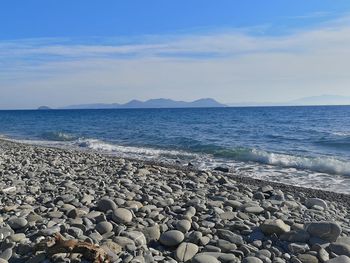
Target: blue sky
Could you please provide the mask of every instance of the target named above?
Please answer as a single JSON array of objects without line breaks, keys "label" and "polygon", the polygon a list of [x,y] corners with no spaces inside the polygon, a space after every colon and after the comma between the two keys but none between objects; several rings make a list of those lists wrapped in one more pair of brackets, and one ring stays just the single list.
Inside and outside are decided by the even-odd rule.
[{"label": "blue sky", "polygon": [[121,1],[63,0],[55,1],[31,0],[25,1],[1,1],[0,16],[0,108],[29,108],[45,105],[57,107],[69,104],[100,102],[125,102],[131,99],[145,99],[161,97],[185,100],[191,100],[203,97],[212,97],[224,102],[269,101],[273,102],[293,100],[300,97],[327,94],[350,96],[350,78],[346,70],[350,67],[350,55],[348,49],[350,45],[350,1],[341,0],[275,1],[248,0],[242,1],[219,1],[193,0]]}]

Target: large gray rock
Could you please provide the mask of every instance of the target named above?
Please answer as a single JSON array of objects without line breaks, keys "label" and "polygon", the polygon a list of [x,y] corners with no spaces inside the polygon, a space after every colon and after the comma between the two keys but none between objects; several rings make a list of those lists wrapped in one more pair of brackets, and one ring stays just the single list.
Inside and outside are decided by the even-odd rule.
[{"label": "large gray rock", "polygon": [[273,220],[271,219],[267,219],[269,220],[265,220],[265,222],[261,225],[260,226],[261,231],[265,234],[270,235],[275,234],[279,235],[290,231],[290,226],[286,224],[280,219]]},{"label": "large gray rock", "polygon": [[160,237],[160,243],[166,246],[172,247],[175,246],[179,245],[184,239],[184,235],[181,231],[175,230],[169,230],[171,231],[164,232]]},{"label": "large gray rock", "polygon": [[334,222],[314,222],[307,224],[305,228],[308,233],[312,236],[314,236],[327,241],[332,242],[336,241],[337,239],[340,235],[342,231],[340,225]]},{"label": "large gray rock", "polygon": [[177,261],[182,262],[186,262],[191,259],[197,254],[199,249],[197,245],[196,244],[183,242],[178,247],[175,252],[175,257]]}]

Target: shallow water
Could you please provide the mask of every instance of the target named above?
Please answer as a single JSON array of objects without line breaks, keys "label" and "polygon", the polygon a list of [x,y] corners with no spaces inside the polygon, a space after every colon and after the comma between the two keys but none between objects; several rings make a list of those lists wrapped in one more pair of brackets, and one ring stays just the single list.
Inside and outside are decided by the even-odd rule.
[{"label": "shallow water", "polygon": [[0,111],[0,134],[18,140],[28,140],[32,143],[96,150],[127,157],[152,159],[170,162],[192,163],[202,169],[223,165],[233,167],[237,172],[267,180],[285,182],[297,185],[327,189],[339,192],[350,192],[350,106],[321,106],[319,107],[268,107],[234,108],[176,109],[131,109],[103,110],[63,110],[41,111]]}]

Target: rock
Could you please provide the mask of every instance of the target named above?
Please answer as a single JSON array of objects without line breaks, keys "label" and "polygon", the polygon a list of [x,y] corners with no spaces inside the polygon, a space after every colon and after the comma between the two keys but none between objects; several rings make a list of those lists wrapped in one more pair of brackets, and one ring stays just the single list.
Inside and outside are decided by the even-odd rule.
[{"label": "rock", "polygon": [[260,214],[260,213],[264,212],[264,208],[263,208],[259,206],[253,206],[251,207],[247,207],[245,208],[245,212],[255,214]]},{"label": "rock", "polygon": [[12,256],[12,248],[8,248],[6,249],[0,254],[0,258],[5,260],[8,261]]},{"label": "rock", "polygon": [[148,243],[154,241],[158,241],[160,237],[160,232],[159,225],[154,225],[156,226],[148,227],[147,227],[141,230],[144,235],[145,235],[147,242]]},{"label": "rock", "polygon": [[298,258],[302,263],[317,263],[319,262],[317,257],[313,255],[309,254],[300,254],[299,253]]},{"label": "rock", "polygon": [[179,220],[176,225],[177,230],[182,231],[180,232],[186,233],[190,230],[191,226],[191,222],[188,220]]},{"label": "rock", "polygon": [[169,230],[171,231],[164,232],[160,237],[160,243],[166,246],[168,246],[170,247],[179,245],[184,239],[184,235],[181,231],[175,230]]},{"label": "rock", "polygon": [[260,227],[261,231],[265,234],[270,235],[275,234],[279,235],[290,231],[290,226],[286,224],[280,219],[273,220],[271,219],[267,219],[269,220],[265,220],[265,221]]},{"label": "rock", "polygon": [[327,263],[350,263],[350,258],[344,255],[337,257],[331,259],[326,262]]},{"label": "rock", "polygon": [[320,249],[318,251],[318,256],[321,261],[322,262],[324,263],[329,260],[329,254],[324,248],[320,247]]},{"label": "rock", "polygon": [[138,246],[142,246],[147,244],[147,242],[146,238],[142,232],[138,231],[129,231],[125,233],[125,236],[134,241],[135,245]]},{"label": "rock", "polygon": [[103,222],[99,222],[96,226],[95,229],[102,235],[106,233],[108,233],[112,231],[113,229],[113,225],[109,222],[105,221],[101,221]]},{"label": "rock", "polygon": [[13,229],[15,230],[23,228],[28,224],[28,221],[24,218],[13,217],[8,220],[8,222],[9,226]]},{"label": "rock", "polygon": [[25,234],[23,233],[17,233],[19,234],[14,234],[10,236],[10,240],[12,240],[14,242],[20,242],[26,238]]},{"label": "rock", "polygon": [[112,200],[108,198],[104,198],[100,200],[97,203],[97,208],[99,211],[106,212],[110,210],[115,210],[117,207],[116,203]]},{"label": "rock", "polygon": [[305,203],[305,205],[309,208],[313,208],[315,206],[319,206],[323,208],[325,211],[328,207],[327,203],[323,200],[319,198],[308,198]]},{"label": "rock", "polygon": [[333,222],[313,222],[306,225],[306,231],[312,236],[314,236],[327,241],[332,242],[336,241],[337,239],[340,235],[342,231],[341,227],[337,223]]},{"label": "rock", "polygon": [[123,223],[121,224],[129,223],[131,222],[133,217],[131,212],[127,209],[123,208],[118,208],[113,212],[112,217],[113,221],[117,223]]},{"label": "rock", "polygon": [[175,259],[181,262],[186,262],[191,259],[197,254],[199,249],[197,245],[192,243],[188,243],[184,242],[179,245],[175,252]]},{"label": "rock", "polygon": [[228,230],[222,229],[217,230],[219,237],[230,242],[238,245],[242,245],[244,243],[243,240],[242,236],[239,235],[232,232]]},{"label": "rock", "polygon": [[260,259],[256,257],[250,256],[249,257],[245,257],[242,261],[242,263],[262,263],[264,262]]},{"label": "rock", "polygon": [[281,240],[284,241],[294,242],[303,243],[307,242],[310,238],[310,234],[307,232],[303,230],[292,230],[292,231],[281,234],[280,237]]},{"label": "rock", "polygon": [[206,255],[201,253],[199,254],[198,254],[193,258],[192,263],[220,263],[220,261],[214,257],[209,255]]},{"label": "rock", "polygon": [[310,248],[308,244],[304,243],[290,243],[288,246],[289,251],[293,253],[294,254],[301,254],[306,252],[310,250]]},{"label": "rock", "polygon": [[108,241],[104,243],[103,243],[101,247],[105,250],[107,249],[105,248],[107,248],[113,252],[115,254],[117,254],[121,252],[122,251],[122,247],[118,244],[114,242],[109,240],[110,241]]},{"label": "rock", "polygon": [[342,243],[331,243],[329,246],[329,250],[334,253],[338,255],[344,255],[350,257],[350,245],[349,245]]},{"label": "rock", "polygon": [[215,167],[214,170],[217,171],[228,173],[229,172],[229,168],[225,167],[218,166],[220,167]]}]

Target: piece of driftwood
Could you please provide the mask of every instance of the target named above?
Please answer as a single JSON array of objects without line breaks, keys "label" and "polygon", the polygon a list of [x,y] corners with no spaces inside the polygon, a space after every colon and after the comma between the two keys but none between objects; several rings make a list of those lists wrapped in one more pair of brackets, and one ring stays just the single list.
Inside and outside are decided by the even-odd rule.
[{"label": "piece of driftwood", "polygon": [[39,243],[37,247],[36,246],[36,251],[44,251],[47,257],[50,258],[54,255],[60,253],[66,253],[70,254],[75,253],[82,254],[83,258],[90,261],[94,263],[109,263],[110,260],[106,252],[101,248],[96,245],[76,240],[66,240],[60,233],[56,233],[53,239]]}]

